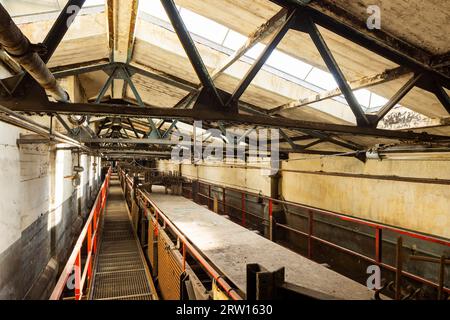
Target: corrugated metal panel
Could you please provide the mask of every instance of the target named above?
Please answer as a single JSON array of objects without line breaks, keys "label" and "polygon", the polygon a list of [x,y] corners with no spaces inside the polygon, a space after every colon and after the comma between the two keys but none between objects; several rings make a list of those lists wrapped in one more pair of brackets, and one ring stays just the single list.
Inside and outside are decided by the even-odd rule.
[{"label": "corrugated metal panel", "polygon": [[182,272],[181,255],[174,247],[174,245],[167,235],[163,230],[159,230],[158,237],[158,280],[162,296],[164,300],[180,300],[180,280]]}]

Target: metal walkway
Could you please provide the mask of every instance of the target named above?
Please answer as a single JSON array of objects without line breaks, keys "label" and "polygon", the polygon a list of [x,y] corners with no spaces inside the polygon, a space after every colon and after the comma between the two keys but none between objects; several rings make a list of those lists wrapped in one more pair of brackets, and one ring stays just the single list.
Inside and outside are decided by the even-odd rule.
[{"label": "metal walkway", "polygon": [[93,280],[89,296],[89,300],[153,300],[157,299],[157,294],[147,267],[145,259],[132,226],[125,201],[117,174],[113,174],[111,179],[105,214],[103,216],[100,234],[99,252],[96,259],[93,272]]}]

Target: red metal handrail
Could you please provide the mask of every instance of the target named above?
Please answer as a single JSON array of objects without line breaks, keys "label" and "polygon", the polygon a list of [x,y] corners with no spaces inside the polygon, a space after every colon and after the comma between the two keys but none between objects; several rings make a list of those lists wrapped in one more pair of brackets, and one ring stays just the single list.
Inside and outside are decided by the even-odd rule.
[{"label": "red metal handrail", "polygon": [[[273,201],[273,203],[284,204],[306,210],[312,211],[313,213],[317,213],[335,217],[343,220],[353,222],[359,224],[365,225],[370,227],[383,229],[393,231],[393,232],[405,235],[426,241],[436,243],[450,247],[450,240],[440,238],[429,235],[422,234],[417,232],[403,229],[399,228],[354,217],[347,215],[325,210],[318,208],[284,200],[275,199],[267,196],[245,191],[238,189],[229,187],[225,187],[226,190],[242,193],[263,199],[269,201]],[[198,182],[207,186],[214,186],[213,184],[202,181]],[[220,202],[220,199],[217,200]]]},{"label": "red metal handrail", "polygon": [[[209,274],[225,291],[228,296],[234,300],[242,300],[242,298],[228,283],[223,277],[223,276],[218,273],[214,267],[209,264],[206,260],[199,252],[189,241],[184,235],[170,220],[149,197],[145,192],[139,190],[140,195],[151,205],[156,212],[158,217],[164,221],[165,225],[170,227],[172,231],[176,234],[179,239],[183,249],[183,267],[185,267],[186,261],[186,250],[190,252],[195,259],[202,265]],[[145,208],[147,216],[149,211]]]},{"label": "red metal handrail", "polygon": [[[267,196],[230,187],[219,187],[224,191],[222,199],[217,199],[218,203],[222,203],[225,213],[227,208],[231,208],[242,212],[242,225],[246,225],[246,215],[258,216],[248,211],[246,207],[246,194],[261,199],[268,202],[269,208],[269,215],[271,214],[274,204],[283,204],[305,210],[308,215],[308,231],[304,232],[285,225],[274,222],[274,226],[284,228],[288,230],[302,235],[308,237],[308,257],[312,259],[313,253],[313,240],[321,243],[376,264],[388,270],[396,271],[395,267],[387,264],[382,261],[381,251],[382,241],[382,230],[388,230],[401,235],[404,235],[425,241],[439,244],[450,247],[450,240],[441,238],[395,227],[338,213],[284,200],[275,199]],[[370,227],[375,230],[374,253],[374,258],[369,257],[347,248],[343,247],[320,238],[313,234],[314,214],[320,214],[330,216],[345,221],[353,222],[353,223]],[[226,190],[240,193],[243,200],[241,200],[241,208],[238,208],[225,200]],[[403,275],[413,280],[435,287],[439,285],[429,280],[408,272],[402,271]],[[215,185],[207,182],[198,180],[199,186],[203,185],[207,187],[208,196],[199,192],[197,194],[208,200],[208,206],[211,206],[210,201],[214,199],[211,195],[211,190]],[[127,177],[127,184],[132,185],[131,179]],[[445,292],[450,293],[450,288],[443,288]],[[268,221],[263,216],[261,220]],[[191,189],[189,193],[193,194]]]},{"label": "red metal handrail", "polygon": [[[439,244],[450,247],[450,241],[448,240],[403,229],[374,222],[358,218],[301,204],[283,200],[276,199],[263,195],[245,191],[230,187],[224,187],[220,186],[223,190],[227,190],[240,193],[242,198],[248,195],[267,201],[269,208],[269,215],[271,215],[273,208],[273,204],[283,204],[305,210],[308,214],[308,231],[304,232],[283,224],[274,222],[275,227],[280,227],[308,238],[308,257],[312,259],[313,253],[312,240],[332,247],[341,251],[363,259],[369,262],[374,263],[390,271],[396,271],[395,267],[387,264],[382,261],[381,251],[382,241],[382,230],[388,230],[398,234],[404,235],[425,241]],[[345,221],[353,222],[353,223],[370,227],[375,229],[375,238],[374,245],[375,247],[374,258],[369,257],[352,250],[327,241],[318,237],[313,234],[314,214],[320,214],[330,216]],[[408,272],[402,271],[402,275],[414,280],[437,288],[438,284],[424,278]],[[248,214],[257,216],[249,212],[245,205],[245,201],[241,201],[242,203],[240,208],[226,204],[226,206],[230,207],[242,213],[242,225],[245,226],[245,216]],[[198,181],[199,185],[204,185],[209,190],[216,185],[202,181]],[[208,199],[214,199],[203,194],[199,193],[197,194]],[[443,289],[446,293],[450,293],[450,289],[445,287]],[[268,221],[263,216],[261,220]],[[222,201],[217,199],[219,203]]]},{"label": "red metal handrail", "polygon": [[[83,289],[87,280],[89,281],[92,277],[92,273],[93,259],[97,251],[98,233],[100,218],[105,208],[111,172],[111,168],[110,168],[97,196],[89,216],[83,228],[71,254],[49,299],[52,300],[59,300],[66,287],[69,276],[74,272],[75,278],[75,300],[80,300],[83,296]],[[81,256],[81,251],[85,242],[87,245],[87,257],[83,267],[82,265]]]},{"label": "red metal handrail", "polygon": [[[189,241],[184,235],[169,219],[149,197],[147,193],[137,188],[139,194],[145,201],[148,204],[154,209],[157,219],[160,218],[163,220],[165,227],[169,226],[178,238],[182,246],[182,252],[183,260],[182,262],[184,271],[186,264],[186,251],[189,251],[194,258],[203,266],[208,274],[224,289],[226,293],[231,299],[236,300],[242,300],[242,298],[236,291],[216,270],[213,266],[211,266],[208,262],[200,253]],[[124,170],[118,173],[124,176],[125,180],[125,186],[132,188],[132,179],[124,174]],[[147,216],[149,216],[149,211],[147,208],[143,208]]]}]

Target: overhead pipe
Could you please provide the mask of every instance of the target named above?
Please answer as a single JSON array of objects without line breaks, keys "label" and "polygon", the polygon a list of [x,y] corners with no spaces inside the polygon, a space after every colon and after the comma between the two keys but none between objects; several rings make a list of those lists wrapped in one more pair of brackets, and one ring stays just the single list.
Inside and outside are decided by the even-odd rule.
[{"label": "overhead pipe", "polygon": [[[29,40],[16,25],[9,14],[4,7],[0,3],[0,46],[18,63],[58,102],[70,102],[69,94],[58,84],[56,79],[46,65],[45,61],[39,56],[38,51],[46,49],[37,45],[31,44]],[[69,114],[68,119],[72,124],[83,127],[86,117],[77,117]],[[76,3],[81,7],[85,1],[80,0],[69,2],[63,12],[67,11],[67,6],[71,3]],[[50,54],[56,49],[50,46],[50,52],[46,52],[44,56],[48,61]],[[51,29],[60,29],[65,27],[58,24]],[[68,19],[58,19],[58,21],[65,21]]]},{"label": "overhead pipe", "polygon": [[0,120],[22,128],[33,132],[61,143],[65,143],[81,149],[87,152],[92,152],[92,150],[84,145],[78,141],[67,136],[59,132],[53,131],[49,128],[30,119],[20,114],[0,105],[0,113],[3,113],[7,115],[0,115]]},{"label": "overhead pipe", "polygon": [[29,40],[22,32],[14,22],[9,14],[4,7],[0,3],[0,44],[6,52],[30,74],[44,89],[48,91],[55,100],[59,102],[68,102],[69,98],[67,93],[58,83],[53,75],[37,52],[41,49],[38,45],[31,44]]}]

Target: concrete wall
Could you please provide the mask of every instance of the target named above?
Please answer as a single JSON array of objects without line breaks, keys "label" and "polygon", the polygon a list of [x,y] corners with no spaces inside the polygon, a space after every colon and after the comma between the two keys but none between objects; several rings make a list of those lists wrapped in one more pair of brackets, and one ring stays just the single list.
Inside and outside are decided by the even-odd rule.
[{"label": "concrete wall", "polygon": [[[286,200],[297,202],[366,219],[434,235],[450,238],[450,189],[448,185],[430,182],[411,182],[401,178],[442,179],[450,179],[450,161],[430,161],[370,160],[365,163],[353,158],[344,157],[324,158],[316,158],[304,161],[284,162],[282,166],[283,170],[303,171],[299,172],[283,171],[282,186],[282,193]],[[322,173],[341,173],[359,175],[366,175],[365,179],[360,177],[326,175]],[[380,176],[387,177],[397,176],[397,180],[384,179]]]},{"label": "concrete wall", "polygon": [[[73,174],[72,170],[77,156],[69,150],[55,150],[62,145],[29,144],[17,146],[16,141],[22,133],[31,133],[0,122],[0,161],[2,168],[0,175],[0,299],[42,298],[42,296],[49,287],[47,283],[42,283],[43,272],[53,257],[57,261],[60,269],[63,267],[73,241],[78,235],[82,222],[78,199],[78,188],[73,187],[71,178],[64,178]],[[92,161],[99,163],[99,159],[86,157],[85,170],[84,174],[91,178],[85,180],[87,190],[97,188],[100,180],[100,167],[93,173]],[[94,199],[86,194],[80,198],[88,205]]]},{"label": "concrete wall", "polygon": [[199,180],[213,184],[227,186],[233,188],[247,190],[256,193],[261,193],[266,195],[270,195],[270,179],[267,175],[263,175],[261,169],[224,166],[220,164],[211,165],[203,164],[196,165],[188,164],[184,164],[180,165],[171,163],[170,160],[162,160],[158,162],[158,169],[165,171],[179,171],[181,166],[181,172],[184,177],[194,180]]}]

